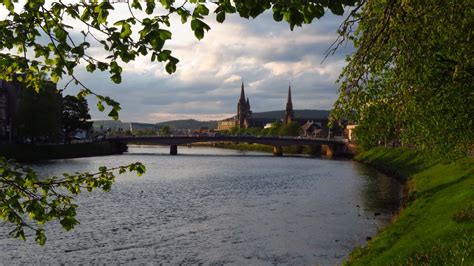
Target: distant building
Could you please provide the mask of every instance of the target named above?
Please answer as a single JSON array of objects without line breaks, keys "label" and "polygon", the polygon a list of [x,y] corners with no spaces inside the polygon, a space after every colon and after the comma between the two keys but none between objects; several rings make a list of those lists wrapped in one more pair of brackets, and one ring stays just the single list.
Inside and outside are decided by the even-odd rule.
[{"label": "distant building", "polygon": [[210,131],[208,127],[200,127],[199,131],[198,131],[200,134],[209,133]]},{"label": "distant building", "polygon": [[347,139],[351,142],[355,141],[356,139],[356,137],[354,133],[354,129],[358,126],[354,124],[350,124],[346,126],[346,130],[345,131]]},{"label": "distant building", "polygon": [[93,132],[96,134],[100,134],[115,133],[120,132],[118,133],[125,132],[129,130],[130,130],[130,123],[125,123],[119,120],[95,120],[97,121],[93,121],[92,128]]},{"label": "distant building", "polygon": [[16,129],[13,122],[16,113],[18,109],[19,96],[21,92],[22,88],[22,84],[16,80],[12,81],[8,81],[0,80],[0,138],[3,140],[9,140],[16,137]]},{"label": "distant building", "polygon": [[317,126],[319,131],[318,134],[323,136],[323,132],[328,132],[327,128],[329,111],[317,110],[294,110],[292,101],[291,84],[288,88],[288,95],[285,111],[275,111],[259,113],[253,113],[250,107],[249,98],[245,97],[244,85],[242,82],[241,89],[241,94],[237,106],[237,113],[235,116],[219,121],[218,122],[217,131],[224,131],[229,130],[235,127],[244,128],[254,127],[267,128],[271,127],[272,123],[279,121],[288,124],[292,122],[297,122],[301,125],[303,125],[309,121],[313,122],[315,127]]},{"label": "distant building", "polygon": [[286,107],[284,121],[285,124],[288,124],[292,122],[295,118],[294,114],[292,101],[291,94],[291,86],[290,84],[288,91],[288,95]]},{"label": "distant building", "polygon": [[301,126],[302,130],[303,136],[308,137],[324,137],[322,128],[321,123],[312,121],[307,121],[306,123]]},{"label": "distant building", "polygon": [[219,121],[218,120],[217,130],[220,131],[226,131],[231,129],[236,126],[236,116],[229,118]]},{"label": "distant building", "polygon": [[237,113],[238,127],[241,128],[248,128],[250,124],[249,120],[250,121],[252,117],[252,112],[250,108],[250,106],[249,99],[245,97],[244,86],[243,82],[242,81],[241,90],[241,95],[239,101],[237,105]]},{"label": "distant building", "polygon": [[274,124],[273,126],[273,123],[266,123],[264,127],[264,129],[273,128]]}]

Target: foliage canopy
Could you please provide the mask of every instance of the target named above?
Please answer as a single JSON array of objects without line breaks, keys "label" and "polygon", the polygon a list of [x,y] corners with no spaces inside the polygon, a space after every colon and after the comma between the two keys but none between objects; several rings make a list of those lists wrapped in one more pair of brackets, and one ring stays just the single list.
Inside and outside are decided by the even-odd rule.
[{"label": "foliage canopy", "polygon": [[[341,29],[343,36],[352,40],[357,48],[356,52],[349,58],[348,63],[340,77],[341,83],[339,98],[336,103],[333,118],[347,117],[359,123],[356,133],[361,144],[367,148],[376,145],[380,142],[396,142],[438,155],[463,156],[471,149],[474,137],[473,101],[474,95],[474,51],[473,47],[474,1],[440,0],[417,1],[413,0],[389,0],[387,1],[367,1],[363,7],[344,23]],[[357,29],[351,32],[351,27],[357,24]]]},{"label": "foliage canopy", "polygon": [[19,91],[18,109],[14,117],[14,122],[19,137],[26,141],[34,144],[38,140],[45,142],[50,142],[59,141],[61,134],[61,95],[57,93],[55,84],[48,82],[43,82],[41,90],[38,93],[30,89],[23,89]]},{"label": "foliage canopy", "polygon": [[91,119],[88,106],[86,99],[82,98],[78,98],[70,95],[65,95],[62,100],[62,108],[63,106],[62,115],[62,123],[64,131],[65,139],[65,143],[70,143],[73,136],[72,135],[76,134],[80,130],[89,131],[92,127],[92,122],[87,121]]}]

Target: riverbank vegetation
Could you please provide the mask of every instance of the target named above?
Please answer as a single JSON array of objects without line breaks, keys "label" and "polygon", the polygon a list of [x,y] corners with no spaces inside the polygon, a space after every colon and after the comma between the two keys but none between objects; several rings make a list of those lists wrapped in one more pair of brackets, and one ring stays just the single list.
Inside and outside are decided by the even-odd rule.
[{"label": "riverbank vegetation", "polygon": [[[331,115],[334,120],[347,118],[358,125],[355,131],[359,145],[366,149],[380,145],[401,146],[409,147],[439,157],[461,158],[473,150],[474,120],[472,108],[474,104],[474,50],[472,44],[474,21],[474,1],[465,0],[427,1],[408,0],[372,1],[368,0],[353,17],[347,20],[340,29],[344,37],[353,40],[356,50],[349,58],[340,78],[339,98]],[[354,32],[351,27],[358,27]]]},{"label": "riverbank vegetation", "polygon": [[301,127],[299,123],[294,121],[284,125],[281,121],[274,121],[269,128],[264,128],[255,127],[247,128],[243,128],[235,127],[231,128],[228,132],[223,132],[232,135],[242,135],[263,136],[296,136],[300,135],[301,131]]},{"label": "riverbank vegetation", "polygon": [[390,225],[385,228],[364,247],[356,249],[351,255],[346,265],[474,265],[474,158],[470,157],[460,159],[453,161],[438,159],[415,152],[411,150],[375,148],[361,153],[355,158],[397,178],[406,184],[405,206]]}]

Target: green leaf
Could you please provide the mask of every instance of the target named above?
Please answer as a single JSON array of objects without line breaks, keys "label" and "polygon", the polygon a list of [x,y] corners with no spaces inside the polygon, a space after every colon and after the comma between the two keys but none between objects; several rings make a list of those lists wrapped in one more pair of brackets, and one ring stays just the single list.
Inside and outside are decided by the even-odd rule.
[{"label": "green leaf", "polygon": [[67,216],[60,220],[60,223],[65,230],[68,231],[69,231],[74,228],[75,224],[76,225],[80,223],[72,216]]},{"label": "green leaf", "polygon": [[150,15],[152,14],[154,10],[156,5],[154,0],[146,0],[146,8],[145,10],[146,14]]},{"label": "green leaf", "polygon": [[198,28],[194,30],[195,37],[199,40],[203,39],[204,35],[204,29],[202,28]]},{"label": "green leaf", "polygon": [[101,62],[100,61],[97,63],[97,68],[98,66],[99,70],[103,71],[107,70],[109,65],[107,63]]},{"label": "green leaf", "polygon": [[124,39],[130,36],[132,32],[130,24],[126,23],[122,24],[122,29],[120,34],[120,38]]},{"label": "green leaf", "polygon": [[274,20],[279,22],[280,21],[283,19],[283,15],[281,11],[282,10],[274,9],[273,12],[273,18]]},{"label": "green leaf", "polygon": [[142,7],[140,3],[140,0],[133,0],[131,6],[131,7],[135,9],[142,10]]},{"label": "green leaf", "polygon": [[176,64],[172,62],[168,62],[166,65],[165,70],[166,68],[167,73],[171,74],[175,72],[176,70]]},{"label": "green leaf", "polygon": [[92,63],[91,63],[87,65],[86,70],[89,72],[94,72],[96,69],[96,65]]},{"label": "green leaf", "polygon": [[108,116],[114,119],[114,120],[118,120],[119,116],[118,111],[114,108],[109,112]]},{"label": "green leaf", "polygon": [[119,84],[121,83],[121,74],[119,73],[115,73],[117,74],[113,74],[111,77],[111,79],[114,83]]},{"label": "green leaf", "polygon": [[99,102],[98,100],[97,105],[98,110],[102,112],[102,110],[103,112],[105,108],[100,100]]},{"label": "green leaf", "polygon": [[334,4],[331,4],[330,3],[329,8],[333,14],[338,15],[342,15],[344,14],[344,10],[343,5],[339,3],[339,4],[332,2],[330,2]]},{"label": "green leaf", "polygon": [[224,11],[217,13],[216,17],[216,21],[220,23],[223,23],[225,20],[225,16],[226,16]]},{"label": "green leaf", "polygon": [[209,13],[209,9],[203,4],[198,4],[195,8],[193,13],[193,17],[207,16]]},{"label": "green leaf", "polygon": [[156,30],[158,31],[160,39],[164,41],[172,38],[172,33],[170,31],[161,29]]},{"label": "green leaf", "polygon": [[167,61],[170,55],[171,51],[167,50],[165,50],[163,51],[158,54],[158,60],[161,62]]},{"label": "green leaf", "polygon": [[46,237],[44,233],[44,229],[39,229],[37,230],[36,231],[36,237],[35,239],[38,244],[42,246],[44,245],[46,241]]},{"label": "green leaf", "polygon": [[200,27],[200,21],[197,19],[193,19],[191,22],[191,28],[193,31]]}]

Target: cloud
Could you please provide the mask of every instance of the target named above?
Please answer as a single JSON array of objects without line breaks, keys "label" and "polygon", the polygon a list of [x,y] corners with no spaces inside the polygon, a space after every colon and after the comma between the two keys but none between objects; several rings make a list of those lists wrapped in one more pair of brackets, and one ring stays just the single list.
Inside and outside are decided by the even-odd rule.
[{"label": "cloud", "polygon": [[[188,24],[182,26],[176,18],[171,19],[173,38],[166,46],[180,60],[176,73],[172,75],[167,74],[162,63],[153,62],[147,57],[141,57],[123,66],[122,84],[116,85],[112,83],[108,72],[90,74],[81,69],[76,75],[97,93],[111,96],[120,102],[122,107],[121,120],[128,121],[156,122],[171,119],[192,118],[205,120],[228,117],[234,114],[240,93],[241,80],[245,81],[245,90],[254,111],[281,110],[285,107],[288,84],[292,84],[294,109],[329,109],[336,98],[337,86],[335,82],[345,64],[344,57],[353,51],[352,45],[341,49],[322,64],[327,49],[337,37],[336,31],[343,18],[331,15],[327,15],[321,20],[291,31],[287,23],[278,23],[272,20],[271,12],[267,12],[253,20],[242,19],[236,15],[230,16],[222,25],[213,21],[211,16],[207,22],[212,28],[201,41],[196,40]],[[98,112],[93,106],[96,101],[90,97],[91,115],[96,119],[106,118],[106,114]],[[99,56],[104,56],[97,45],[93,46],[93,53]],[[74,93],[77,89],[68,89],[69,93]]]}]

